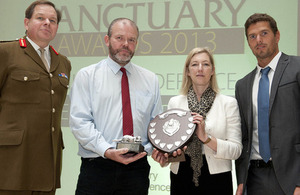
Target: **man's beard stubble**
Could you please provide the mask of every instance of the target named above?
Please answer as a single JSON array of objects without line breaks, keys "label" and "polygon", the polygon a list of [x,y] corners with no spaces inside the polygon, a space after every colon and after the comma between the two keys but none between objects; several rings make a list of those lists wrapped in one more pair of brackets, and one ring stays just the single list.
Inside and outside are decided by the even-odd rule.
[{"label": "man's beard stubble", "polygon": [[129,51],[129,55],[128,56],[124,56],[119,54],[120,50],[114,50],[110,44],[109,46],[109,53],[112,59],[118,63],[119,64],[124,65],[128,63],[129,63],[134,54],[134,52],[132,52],[126,48],[122,48],[124,51],[124,49],[128,51]]}]

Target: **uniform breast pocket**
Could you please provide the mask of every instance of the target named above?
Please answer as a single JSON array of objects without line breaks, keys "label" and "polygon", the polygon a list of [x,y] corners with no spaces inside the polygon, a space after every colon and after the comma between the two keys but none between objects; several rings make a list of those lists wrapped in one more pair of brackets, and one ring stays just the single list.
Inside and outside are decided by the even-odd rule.
[{"label": "uniform breast pocket", "polygon": [[9,96],[10,101],[14,102],[15,103],[38,103],[40,102],[38,94],[36,93],[39,89],[40,74],[38,73],[26,71],[15,71],[17,72],[12,72],[10,79],[8,81],[7,93],[3,95],[5,95]]},{"label": "uniform breast pocket", "polygon": [[66,78],[59,77],[59,81],[61,85],[65,87],[67,90],[69,87],[69,80]]}]

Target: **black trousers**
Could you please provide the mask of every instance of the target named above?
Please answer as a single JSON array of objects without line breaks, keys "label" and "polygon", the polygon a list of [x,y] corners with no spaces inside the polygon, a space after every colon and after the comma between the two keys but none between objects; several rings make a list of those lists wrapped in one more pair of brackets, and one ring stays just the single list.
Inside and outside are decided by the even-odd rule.
[{"label": "black trousers", "polygon": [[269,161],[267,165],[266,163],[262,162],[257,163],[258,161],[254,164],[252,160],[248,171],[248,175],[246,187],[247,195],[285,195],[278,181],[273,168],[272,162]]},{"label": "black trousers", "polygon": [[193,176],[193,172],[190,166],[190,157],[185,154],[186,160],[185,162],[180,162],[180,166],[179,169],[178,174],[173,174],[172,171],[170,176],[171,182],[171,195],[184,195],[182,194],[195,195],[232,195],[233,193],[232,177],[231,172],[227,172],[216,174],[211,175],[209,172],[207,162],[205,157],[203,154],[203,165],[201,169],[201,174],[199,177],[199,185],[200,186],[196,187],[192,180]]},{"label": "black trousers", "polygon": [[82,158],[82,162],[76,190],[76,195],[142,195],[147,195],[149,186],[149,177],[150,167],[147,160],[147,157],[145,157],[127,165],[122,164],[111,160],[100,157],[98,158],[92,158],[90,159]]}]

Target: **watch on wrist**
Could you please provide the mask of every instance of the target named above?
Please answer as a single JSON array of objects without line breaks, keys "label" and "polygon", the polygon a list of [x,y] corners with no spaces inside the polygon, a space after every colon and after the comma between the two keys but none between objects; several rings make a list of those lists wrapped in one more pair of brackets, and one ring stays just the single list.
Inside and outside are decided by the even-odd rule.
[{"label": "watch on wrist", "polygon": [[210,142],[211,140],[211,135],[208,134],[208,137],[205,142],[202,143],[205,144],[206,144]]}]

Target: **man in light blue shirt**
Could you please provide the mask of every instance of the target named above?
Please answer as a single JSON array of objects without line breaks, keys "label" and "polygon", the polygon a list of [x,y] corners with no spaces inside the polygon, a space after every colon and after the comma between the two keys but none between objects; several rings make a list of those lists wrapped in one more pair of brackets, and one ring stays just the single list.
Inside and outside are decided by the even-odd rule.
[{"label": "man in light blue shirt", "polygon": [[[77,74],[72,87],[70,95],[71,100],[70,115],[70,126],[73,133],[79,144],[79,150],[78,154],[82,157],[82,163],[76,191],[77,195],[90,193],[95,194],[117,193],[118,194],[148,194],[149,181],[148,176],[150,168],[146,155],[152,153],[152,147],[147,137],[147,128],[150,121],[158,114],[162,112],[161,100],[160,96],[158,79],[155,74],[130,62],[135,50],[139,33],[138,28],[134,22],[125,18],[117,18],[109,26],[108,33],[105,37],[105,42],[109,49],[109,57],[96,64],[81,69]],[[123,134],[123,126],[121,80],[123,74],[120,68],[125,67],[128,78],[133,124],[133,135],[141,137],[145,151],[135,155],[129,154],[127,149],[116,149],[116,142],[113,140],[122,138]]]}]

